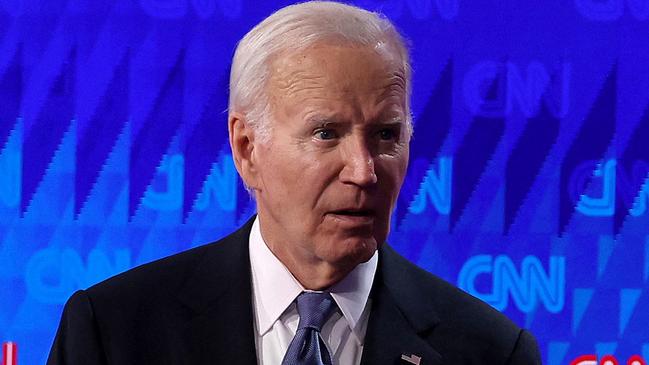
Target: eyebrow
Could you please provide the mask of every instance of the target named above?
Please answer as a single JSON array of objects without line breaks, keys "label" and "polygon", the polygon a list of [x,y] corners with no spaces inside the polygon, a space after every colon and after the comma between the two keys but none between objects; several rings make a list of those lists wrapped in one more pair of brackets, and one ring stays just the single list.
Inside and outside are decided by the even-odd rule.
[{"label": "eyebrow", "polygon": [[393,116],[395,117],[385,119],[381,118],[376,124],[384,125],[388,125],[405,124],[406,122],[405,118],[401,116]]},{"label": "eyebrow", "polygon": [[306,123],[307,127],[325,126],[330,125],[342,124],[342,121],[338,118],[334,116],[315,115],[306,119]]},{"label": "eyebrow", "polygon": [[[319,127],[333,126],[345,124],[346,123],[335,116],[331,116],[315,115],[306,119],[305,127],[308,129]],[[372,128],[370,127],[374,126],[400,126],[405,124],[406,120],[401,116],[394,116],[394,117],[383,119],[385,118],[376,118],[377,122],[372,123],[366,127]]]}]

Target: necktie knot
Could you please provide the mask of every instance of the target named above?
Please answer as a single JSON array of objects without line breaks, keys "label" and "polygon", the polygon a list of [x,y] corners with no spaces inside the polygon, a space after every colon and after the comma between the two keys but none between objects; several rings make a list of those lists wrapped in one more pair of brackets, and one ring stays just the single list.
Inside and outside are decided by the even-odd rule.
[{"label": "necktie knot", "polygon": [[329,293],[319,292],[303,292],[296,299],[298,312],[300,317],[298,328],[294,337],[290,344],[281,365],[332,365],[331,357],[320,335],[321,328],[331,315],[336,305]]},{"label": "necktie knot", "polygon": [[297,308],[300,318],[298,326],[298,329],[311,328],[320,333],[322,327],[331,315],[335,309],[336,305],[330,294],[325,292],[302,292],[297,298]]}]

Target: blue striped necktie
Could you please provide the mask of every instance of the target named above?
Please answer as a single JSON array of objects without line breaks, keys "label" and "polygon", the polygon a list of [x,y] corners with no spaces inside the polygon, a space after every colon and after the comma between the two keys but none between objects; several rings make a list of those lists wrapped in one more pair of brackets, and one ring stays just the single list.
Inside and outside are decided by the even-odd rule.
[{"label": "blue striped necktie", "polygon": [[329,352],[320,335],[321,328],[336,308],[336,304],[330,294],[325,292],[303,292],[297,298],[297,309],[300,317],[297,331],[291,342],[283,360],[281,365],[331,365],[332,361]]}]

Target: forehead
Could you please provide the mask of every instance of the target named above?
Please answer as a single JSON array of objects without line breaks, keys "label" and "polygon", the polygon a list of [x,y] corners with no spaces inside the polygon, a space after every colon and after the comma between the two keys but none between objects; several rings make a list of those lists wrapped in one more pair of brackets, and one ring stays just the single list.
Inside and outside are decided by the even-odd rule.
[{"label": "forehead", "polygon": [[405,97],[406,84],[402,61],[383,44],[379,44],[375,47],[363,46],[340,45],[325,43],[320,43],[303,50],[280,54],[271,61],[268,91],[272,99],[287,99],[314,94],[323,95],[335,95],[344,96],[352,93],[369,96],[383,92],[387,89],[400,92]]}]

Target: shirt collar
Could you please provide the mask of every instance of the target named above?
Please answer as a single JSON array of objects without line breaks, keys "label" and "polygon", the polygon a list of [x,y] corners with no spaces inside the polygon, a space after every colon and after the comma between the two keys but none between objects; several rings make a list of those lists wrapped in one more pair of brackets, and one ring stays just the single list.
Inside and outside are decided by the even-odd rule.
[{"label": "shirt collar", "polygon": [[[259,216],[254,221],[250,234],[249,247],[252,276],[253,297],[258,335],[262,336],[271,329],[273,325],[301,292],[305,290],[303,287],[278,258],[269,249],[262,238],[259,225]],[[378,254],[376,251],[371,259],[357,266],[343,279],[328,290],[331,294],[355,336],[360,341],[363,337],[360,320],[367,303],[378,263]]]}]

